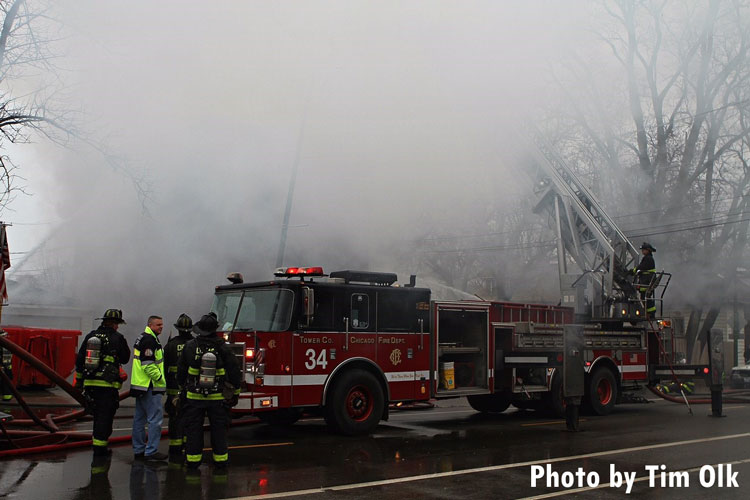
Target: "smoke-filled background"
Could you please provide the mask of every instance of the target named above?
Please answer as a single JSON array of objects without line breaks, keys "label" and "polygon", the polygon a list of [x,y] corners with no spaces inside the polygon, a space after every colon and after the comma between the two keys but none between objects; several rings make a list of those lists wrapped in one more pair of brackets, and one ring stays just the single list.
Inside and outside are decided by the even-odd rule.
[{"label": "smoke-filled background", "polygon": [[[729,105],[741,137],[728,147],[744,158],[744,74],[739,68],[722,74],[718,59],[748,58],[736,49],[747,36],[746,2],[669,3],[633,2],[351,2],[104,2],[77,0],[42,6],[61,28],[61,35],[49,37],[54,63],[45,69],[64,109],[73,111],[74,139],[49,141],[41,133],[31,134],[32,144],[6,145],[14,153],[29,196],[18,195],[2,216],[16,224],[8,231],[14,258],[9,291],[13,302],[44,302],[92,309],[122,307],[134,333],[148,314],[162,314],[169,324],[181,311],[196,316],[208,310],[214,289],[229,271],[241,271],[249,281],[269,279],[275,266],[289,181],[296,164],[298,168],[284,264],[397,272],[403,282],[413,273],[437,295],[558,302],[556,252],[547,220],[531,213],[530,184],[516,150],[518,125],[527,119],[540,125],[636,241],[647,238],[656,244],[658,266],[684,273],[730,254],[735,270],[745,254],[740,234],[726,237],[740,242],[740,251],[715,246],[702,225],[742,217],[746,189],[741,161],[721,170],[722,141],[689,155],[678,142],[694,130],[700,145],[725,136],[726,128],[710,129],[717,110]],[[703,300],[707,284],[682,278],[674,299],[687,307]],[[721,75],[737,83],[730,89],[717,90],[704,110],[691,105],[706,100],[698,93]],[[691,80],[691,70],[705,70],[703,88]],[[36,81],[27,74],[15,88],[27,88]],[[716,168],[700,170],[713,154]],[[712,118],[697,124],[684,116]],[[708,273],[724,276],[731,265]]]}]

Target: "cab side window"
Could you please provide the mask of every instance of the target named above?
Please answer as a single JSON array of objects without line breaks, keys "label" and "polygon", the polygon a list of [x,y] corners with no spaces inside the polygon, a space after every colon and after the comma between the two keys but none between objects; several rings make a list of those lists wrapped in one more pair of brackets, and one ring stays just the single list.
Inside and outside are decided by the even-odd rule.
[{"label": "cab side window", "polygon": [[309,329],[321,331],[335,329],[334,322],[334,295],[327,290],[318,288],[315,292],[315,312],[314,317]]},{"label": "cab side window", "polygon": [[369,303],[369,298],[367,294],[356,293],[351,295],[351,327],[354,329],[358,329],[363,330],[368,328],[370,324]]}]

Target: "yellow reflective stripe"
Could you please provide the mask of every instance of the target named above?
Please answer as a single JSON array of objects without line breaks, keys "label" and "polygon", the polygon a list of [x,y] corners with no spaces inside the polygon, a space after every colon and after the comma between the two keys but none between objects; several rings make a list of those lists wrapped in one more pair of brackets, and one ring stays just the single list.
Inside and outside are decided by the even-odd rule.
[{"label": "yellow reflective stripe", "polygon": [[106,362],[115,362],[115,358],[112,356],[104,356],[103,360]]},{"label": "yellow reflective stripe", "polygon": [[140,350],[138,348],[134,348],[133,353],[134,357],[139,357],[140,355]]},{"label": "yellow reflective stripe", "polygon": [[216,462],[223,462],[228,460],[228,453],[227,453],[219,455],[220,454],[213,454],[213,460]]},{"label": "yellow reflective stripe", "polygon": [[169,366],[168,368],[168,372],[172,373],[176,373],[178,371],[178,367],[176,366]]},{"label": "yellow reflective stripe", "polygon": [[208,395],[198,394],[200,393],[187,392],[187,398],[194,400],[204,400],[215,401],[224,399],[222,393],[213,393]]},{"label": "yellow reflective stripe", "polygon": [[217,369],[216,370],[216,376],[220,376],[225,375],[225,369],[221,368]]},{"label": "yellow reflective stripe", "polygon": [[2,397],[2,398],[4,401],[8,401],[12,399],[13,396],[10,394],[4,394]]},{"label": "yellow reflective stripe", "polygon": [[187,461],[190,462],[197,463],[195,462],[200,462],[202,459],[202,454],[190,455],[192,454],[187,454],[186,457]]},{"label": "yellow reflective stripe", "polygon": [[235,389],[234,392],[235,395],[239,395],[241,393],[241,389],[237,388],[239,389]]},{"label": "yellow reflective stripe", "polygon": [[121,387],[121,383],[119,381],[113,382],[107,382],[103,380],[93,379],[84,379],[84,387],[112,387],[118,389]]},{"label": "yellow reflective stripe", "polygon": [[199,369],[197,368],[189,367],[188,372],[189,375],[199,375]]},{"label": "yellow reflective stripe", "polygon": [[108,444],[108,440],[102,440],[94,438],[92,440],[93,446],[107,446]]},{"label": "yellow reflective stripe", "polygon": [[182,438],[178,439],[169,439],[169,445],[172,446],[181,446],[183,443]]},{"label": "yellow reflective stripe", "polygon": [[167,391],[166,391],[168,395],[178,395],[179,393],[179,389],[167,389]]}]

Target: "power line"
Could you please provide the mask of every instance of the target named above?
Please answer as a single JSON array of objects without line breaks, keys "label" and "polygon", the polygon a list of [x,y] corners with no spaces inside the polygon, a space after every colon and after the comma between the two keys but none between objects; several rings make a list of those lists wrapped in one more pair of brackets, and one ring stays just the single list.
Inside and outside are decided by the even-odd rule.
[{"label": "power line", "polygon": [[[439,254],[444,253],[479,252],[505,250],[520,250],[537,248],[554,247],[556,242],[552,240],[530,244],[504,245],[444,250],[439,250],[423,251],[420,253],[435,253]],[[676,229],[642,233],[636,234],[629,234],[628,238],[635,238],[651,236],[696,230],[743,222],[750,221],[750,216],[749,218],[698,225]],[[641,229],[646,231],[653,228],[646,227]]]},{"label": "power line", "polygon": [[737,219],[739,220],[720,222],[710,224],[695,226],[679,229],[655,232],[651,233],[636,234],[629,236],[632,238],[665,234],[669,234],[678,232],[682,232],[692,230],[708,228],[737,223],[748,221],[750,221],[750,218]]}]

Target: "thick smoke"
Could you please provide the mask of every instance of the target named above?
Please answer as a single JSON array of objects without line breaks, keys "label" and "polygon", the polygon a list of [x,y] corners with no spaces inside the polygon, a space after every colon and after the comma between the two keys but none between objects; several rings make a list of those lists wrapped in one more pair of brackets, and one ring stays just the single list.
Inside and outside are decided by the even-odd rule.
[{"label": "thick smoke", "polygon": [[[554,97],[546,71],[575,39],[578,8],[548,3],[525,6],[503,2],[231,2],[166,4],[149,2],[110,3],[81,0],[61,3],[56,14],[72,33],[63,63],[84,108],[92,136],[105,140],[108,150],[127,160],[127,173],[115,170],[100,153],[83,148],[65,150],[39,145],[33,154],[53,182],[30,184],[58,224],[40,253],[52,266],[60,301],[97,310],[121,306],[134,331],[149,313],[164,314],[168,324],[182,311],[197,317],[209,308],[214,286],[230,271],[243,271],[247,281],[269,279],[275,263],[288,182],[297,156],[299,165],[285,264],[322,265],[328,270],[351,268],[400,272],[401,279],[428,271],[413,260],[414,240],[428,234],[467,234],[487,217],[487,208],[525,197],[519,186],[524,175],[510,160],[513,118]],[[146,180],[146,200],[132,182],[132,176]]]}]

